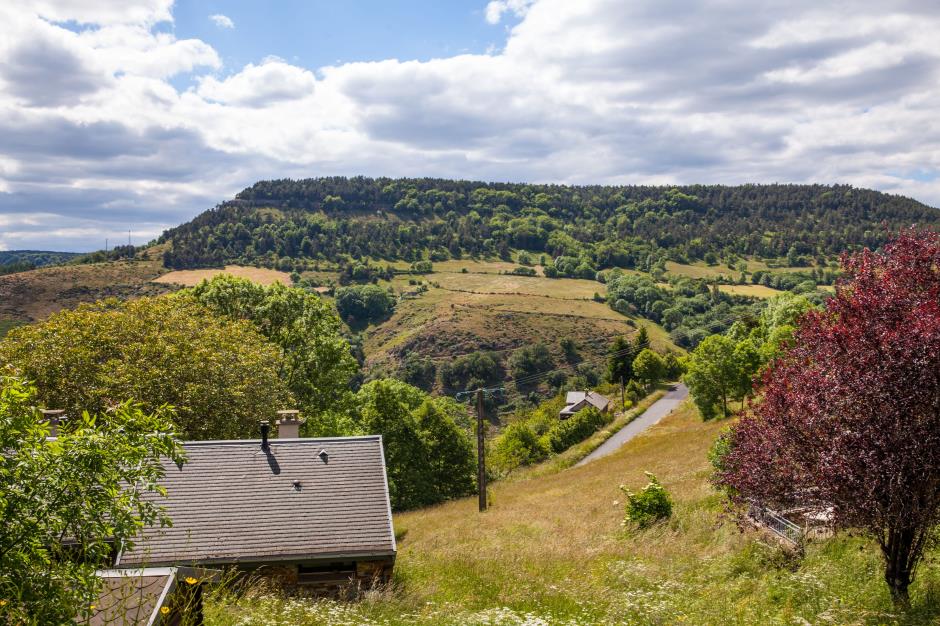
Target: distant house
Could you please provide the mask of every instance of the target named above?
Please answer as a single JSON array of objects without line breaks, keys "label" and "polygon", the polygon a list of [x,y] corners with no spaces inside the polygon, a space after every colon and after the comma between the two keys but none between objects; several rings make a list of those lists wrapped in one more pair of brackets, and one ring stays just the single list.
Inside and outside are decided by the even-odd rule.
[{"label": "distant house", "polygon": [[281,422],[281,434],[291,438],[267,440],[267,424],[262,425],[262,440],[185,442],[187,461],[181,468],[168,461],[163,482],[168,497],[160,500],[173,523],[171,528],[146,528],[133,548],[119,555],[117,567],[192,566],[236,566],[241,570],[257,571],[291,585],[341,586],[349,583],[386,581],[392,572],[396,550],[381,436],[322,438],[297,438],[297,427]]},{"label": "distant house", "polygon": [[221,572],[187,567],[116,569],[98,571],[97,575],[101,582],[98,598],[92,606],[90,617],[77,619],[76,623],[94,626],[125,626],[130,624],[142,626],[203,623],[203,587],[217,580]]},{"label": "distant house", "polygon": [[559,413],[560,419],[566,419],[583,409],[591,406],[605,413],[610,409],[611,402],[608,398],[594,391],[569,391],[566,396],[566,405]]}]

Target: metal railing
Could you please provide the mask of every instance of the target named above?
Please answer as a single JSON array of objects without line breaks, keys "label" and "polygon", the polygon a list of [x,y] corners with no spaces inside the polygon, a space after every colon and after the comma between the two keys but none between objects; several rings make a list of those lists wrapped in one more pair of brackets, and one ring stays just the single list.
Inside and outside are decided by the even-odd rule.
[{"label": "metal railing", "polygon": [[781,516],[772,510],[755,504],[751,504],[748,515],[751,519],[768,530],[781,539],[796,547],[802,546],[805,538],[805,534],[804,529],[791,521]]}]

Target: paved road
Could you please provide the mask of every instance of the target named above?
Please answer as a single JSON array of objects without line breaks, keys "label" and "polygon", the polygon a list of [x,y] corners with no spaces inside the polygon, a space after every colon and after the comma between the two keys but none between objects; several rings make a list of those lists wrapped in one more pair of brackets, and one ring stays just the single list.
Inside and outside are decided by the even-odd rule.
[{"label": "paved road", "polygon": [[590,454],[576,464],[576,467],[613,453],[634,437],[658,422],[672,411],[688,397],[688,390],[686,386],[680,383],[674,389],[669,391],[661,398],[655,402],[642,414],[612,436]]}]

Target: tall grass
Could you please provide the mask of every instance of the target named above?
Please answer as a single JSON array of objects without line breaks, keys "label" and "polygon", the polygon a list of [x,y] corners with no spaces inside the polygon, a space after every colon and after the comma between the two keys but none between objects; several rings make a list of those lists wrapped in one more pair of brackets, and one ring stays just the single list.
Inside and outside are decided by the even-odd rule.
[{"label": "tall grass", "polygon": [[[354,603],[296,598],[270,591],[235,599],[219,598],[208,602],[209,624],[858,624],[928,624],[940,619],[940,552],[931,552],[912,590],[912,609],[896,613],[882,579],[880,557],[875,546],[867,539],[845,535],[810,545],[801,561],[754,532],[743,533],[723,514],[722,503],[707,482],[706,450],[724,423],[703,423],[689,404],[616,453],[582,467],[532,474],[528,479],[497,482],[492,488],[492,507],[478,514],[475,500],[462,500],[395,516],[400,542],[396,573],[391,585]],[[636,490],[646,483],[645,469],[657,475],[675,500],[672,518],[641,532],[622,525],[624,506],[620,483]]]}]

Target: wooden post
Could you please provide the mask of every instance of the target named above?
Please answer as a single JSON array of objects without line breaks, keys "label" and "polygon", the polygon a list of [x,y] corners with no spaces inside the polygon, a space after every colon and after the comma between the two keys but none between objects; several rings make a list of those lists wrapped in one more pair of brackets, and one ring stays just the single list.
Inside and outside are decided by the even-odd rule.
[{"label": "wooden post", "polygon": [[482,512],[486,510],[487,506],[486,476],[485,471],[485,446],[483,412],[483,390],[479,388],[476,392],[477,426],[478,466],[479,511]]}]

